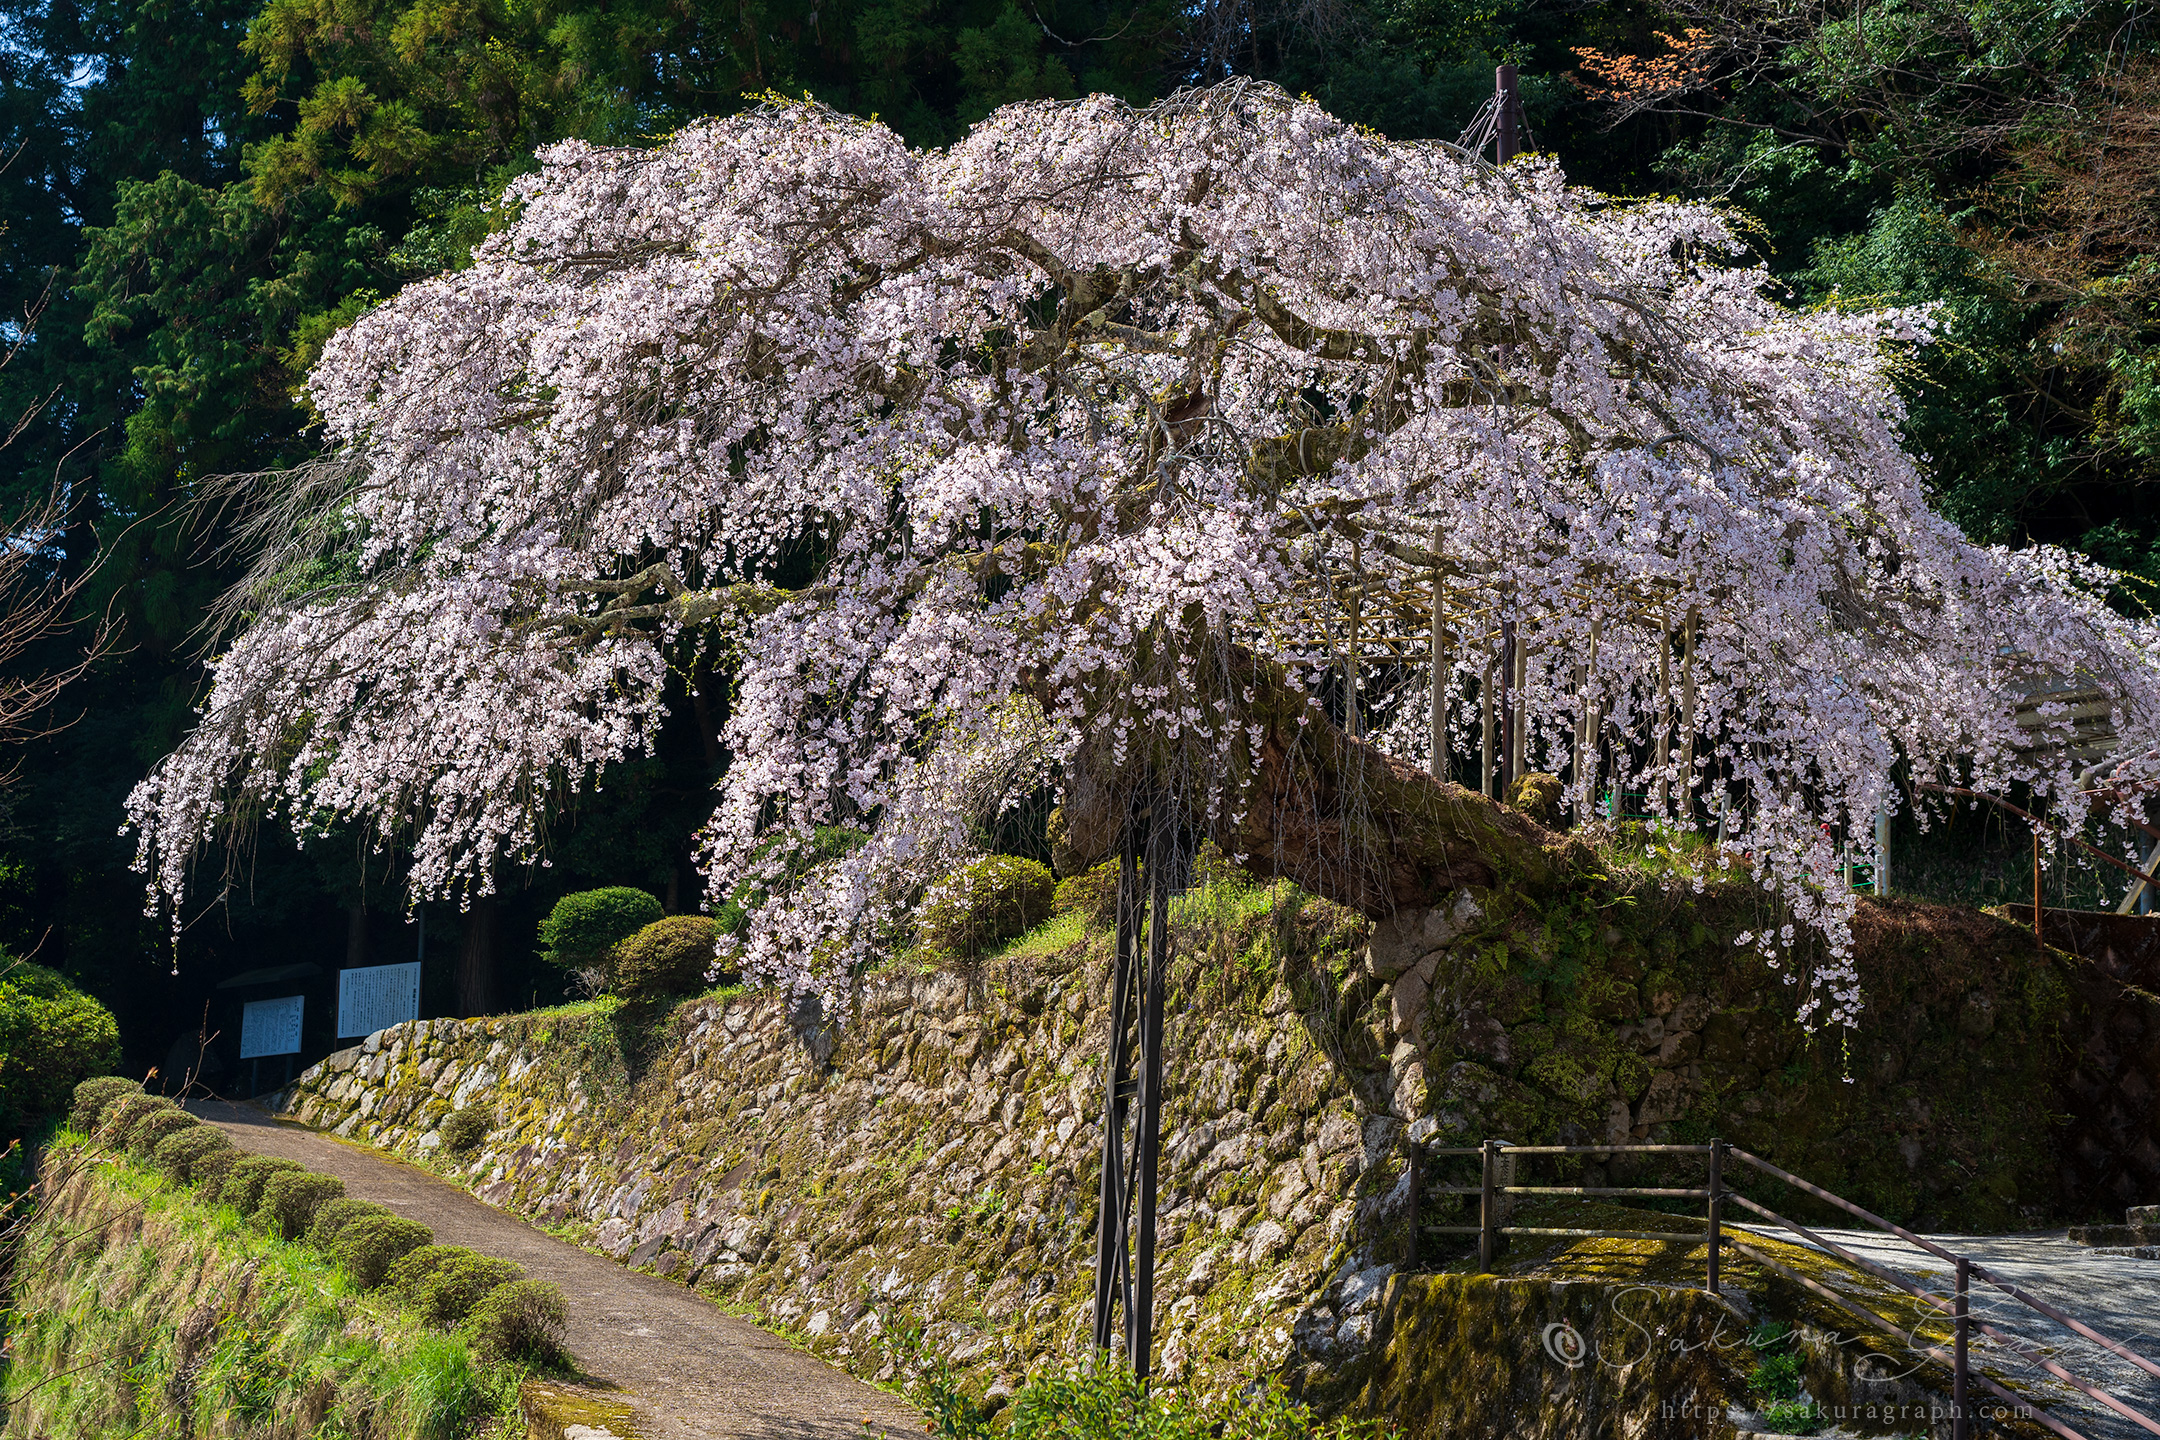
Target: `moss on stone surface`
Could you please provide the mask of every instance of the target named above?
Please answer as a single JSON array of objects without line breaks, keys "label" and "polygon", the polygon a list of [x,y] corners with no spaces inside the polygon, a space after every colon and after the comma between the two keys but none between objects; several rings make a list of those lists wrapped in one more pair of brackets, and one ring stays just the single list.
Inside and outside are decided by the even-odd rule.
[{"label": "moss on stone surface", "polygon": [[[1794,1020],[1795,989],[1732,937],[1766,922],[1763,892],[1713,879],[1700,896],[1628,872],[1593,873],[1570,851],[1573,880],[1538,894],[1464,891],[1380,925],[1291,889],[1226,879],[1177,898],[1158,1258],[1160,1372],[1207,1384],[1267,1371],[1318,1398],[1363,1394],[1383,1351],[1373,1306],[1409,1245],[1407,1140],[1733,1140],[1896,1219],[1933,1226],[2002,1225],[2054,1206],[2046,1143],[2053,1041],[2068,1007],[2057,964],[1989,916],[1868,903],[1856,928],[1868,1020],[1855,1038],[1808,1036]],[[865,977],[844,1023],[759,992],[697,999],[635,1026],[610,1002],[480,1021],[433,1020],[393,1028],[309,1071],[286,1098],[298,1118],[421,1159],[494,1202],[635,1266],[694,1285],[870,1375],[881,1367],[880,1314],[911,1313],[984,1385],[1088,1349],[1107,935],[1083,930],[1067,944],[1026,939],[963,976],[897,967]],[[449,1154],[434,1127],[442,1115],[486,1104],[499,1121],[472,1154]],[[1617,1160],[1552,1178],[1682,1185],[1691,1177]],[[1434,1198],[1424,1220],[1459,1218],[1461,1205]],[[1808,1209],[1772,1188],[1758,1197],[1789,1214]],[[1983,1156],[1994,1187],[1966,1178]]]}]

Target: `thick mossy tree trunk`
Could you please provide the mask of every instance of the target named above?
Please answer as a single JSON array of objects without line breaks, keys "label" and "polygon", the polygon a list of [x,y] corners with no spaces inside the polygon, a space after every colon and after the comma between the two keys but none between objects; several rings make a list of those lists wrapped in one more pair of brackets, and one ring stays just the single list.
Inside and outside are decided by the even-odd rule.
[{"label": "thick mossy tree trunk", "polygon": [[[1240,785],[1213,817],[1194,813],[1190,823],[1259,878],[1280,878],[1376,919],[1435,904],[1456,889],[1504,886],[1538,893],[1561,883],[1574,867],[1567,842],[1517,812],[1388,755],[1370,743],[1354,738],[1286,683],[1278,669],[1235,649],[1224,667],[1250,729],[1240,733],[1229,747]],[[1135,754],[1123,768],[1111,765],[1106,742],[1085,745],[1068,779],[1060,823],[1062,847],[1077,858],[1096,859],[1115,853],[1121,825],[1134,796],[1194,786],[1189,777],[1221,772],[1219,757],[1184,753]]]}]

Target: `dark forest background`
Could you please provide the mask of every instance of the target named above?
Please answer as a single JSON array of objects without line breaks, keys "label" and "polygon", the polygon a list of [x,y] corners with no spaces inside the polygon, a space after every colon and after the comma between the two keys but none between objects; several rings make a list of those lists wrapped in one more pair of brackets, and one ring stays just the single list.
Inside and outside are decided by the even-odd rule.
[{"label": "dark forest background", "polygon": [[[0,345],[20,348],[0,374],[0,432],[28,417],[0,454],[0,502],[20,508],[61,482],[76,505],[53,564],[96,576],[80,601],[85,625],[19,662],[51,670],[107,615],[118,642],[61,701],[0,800],[0,942],[74,978],[120,1017],[130,1073],[192,1066],[206,1016],[228,1090],[241,1001],[306,992],[309,1059],[328,1049],[336,969],[415,958],[423,923],[402,902],[398,861],[348,834],[298,850],[275,832],[219,882],[224,856],[207,859],[178,936],[147,915],[121,822],[125,793],[181,736],[205,690],[204,613],[233,573],[219,554],[221,519],[190,504],[209,476],[292,463],[315,445],[296,387],[327,334],[411,280],[457,266],[493,222],[487,202],[541,144],[568,136],[635,145],[774,89],[880,117],[917,145],[941,145],[1005,101],[1110,90],[1136,103],[1232,74],[1269,78],[1396,138],[1456,138],[1491,91],[1496,61],[1520,66],[1532,138],[1579,182],[1619,194],[1709,197],[1730,208],[1795,305],[1938,302],[1948,328],[1904,373],[1913,450],[1927,457],[1945,511],[1979,541],[2065,543],[2132,573],[2160,580],[2160,327],[2160,70],[2147,9],[2073,0],[1138,0],[0,0]],[[534,922],[565,890],[628,883],[695,909],[690,847],[722,755],[720,702],[677,706],[656,758],[625,765],[599,797],[559,818],[545,868],[503,874],[501,901],[427,910],[427,1014],[561,999],[560,978],[532,960]],[[2023,841],[1975,827],[1931,862],[1942,886],[1987,886],[1987,847]]]}]

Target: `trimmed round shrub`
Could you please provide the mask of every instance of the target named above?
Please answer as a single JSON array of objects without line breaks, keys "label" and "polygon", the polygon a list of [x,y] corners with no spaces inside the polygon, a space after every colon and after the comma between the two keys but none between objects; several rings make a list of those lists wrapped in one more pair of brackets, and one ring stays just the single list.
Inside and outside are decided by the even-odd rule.
[{"label": "trimmed round shrub", "polygon": [[231,1168],[250,1153],[229,1144],[222,1148],[206,1150],[189,1163],[188,1178],[203,1199],[215,1201],[221,1194],[223,1183]]},{"label": "trimmed round shrub", "polygon": [[932,946],[962,957],[979,955],[1049,919],[1056,885],[1047,867],[1025,857],[995,855],[978,858],[941,885],[920,916],[922,938]]},{"label": "trimmed round shrub", "polygon": [[611,948],[664,916],[660,901],[645,891],[629,887],[610,887],[565,895],[540,925],[541,958],[566,970],[605,966]]},{"label": "trimmed round shrub", "polygon": [[332,1257],[360,1289],[372,1289],[382,1284],[393,1265],[403,1257],[432,1243],[434,1233],[424,1223],[392,1214],[368,1214],[352,1220],[339,1231],[331,1251]]},{"label": "trimmed round shrub", "polygon": [[1115,925],[1115,911],[1120,867],[1117,861],[1103,863],[1058,882],[1053,895],[1052,909],[1055,914],[1080,913],[1091,928],[1107,929]]},{"label": "trimmed round shrub", "polygon": [[285,1158],[250,1153],[244,1155],[227,1169],[218,1196],[219,1201],[235,1208],[243,1215],[252,1216],[261,1203],[263,1189],[272,1175],[283,1172],[296,1172],[303,1169],[299,1162]]},{"label": "trimmed round shrub", "polygon": [[562,1363],[567,1306],[563,1291],[553,1283],[521,1278],[504,1283],[479,1298],[463,1326],[470,1341],[483,1357],[495,1361],[547,1365]]},{"label": "trimmed round shrub", "polygon": [[124,1148],[127,1136],[137,1122],[149,1114],[165,1110],[177,1110],[177,1106],[167,1097],[137,1092],[119,1096],[104,1111],[93,1137],[101,1143],[117,1148]]},{"label": "trimmed round shrub", "polygon": [[198,1178],[195,1167],[211,1152],[233,1150],[232,1141],[214,1126],[200,1124],[170,1133],[158,1143],[151,1162],[167,1179],[176,1184],[192,1183]]},{"label": "trimmed round shrub", "polygon": [[270,1175],[263,1186],[261,1199],[252,1217],[256,1226],[288,1241],[303,1238],[320,1206],[345,1197],[345,1182],[338,1178],[301,1170]]},{"label": "trimmed round shrub", "polygon": [[348,1226],[364,1217],[374,1215],[394,1216],[396,1212],[376,1202],[347,1196],[329,1200],[318,1207],[304,1237],[308,1244],[326,1253],[332,1252],[339,1237]]},{"label": "trimmed round shrub", "polygon": [[645,927],[616,946],[611,956],[615,992],[627,1000],[636,1002],[697,993],[705,989],[707,972],[715,965],[719,927],[713,918],[700,915],[669,916]]},{"label": "trimmed round shrub", "polygon": [[204,1127],[200,1119],[175,1106],[174,1108],[150,1111],[134,1122],[127,1132],[124,1143],[130,1153],[146,1161],[153,1159],[159,1145],[168,1137],[184,1131]]},{"label": "trimmed round shrub", "polygon": [[483,1106],[469,1105],[448,1113],[439,1123],[437,1129],[444,1148],[453,1153],[465,1154],[478,1147],[490,1129],[493,1118],[492,1111]]},{"label": "trimmed round shrub", "polygon": [[446,1329],[463,1321],[486,1293],[524,1277],[523,1268],[510,1261],[483,1255],[467,1247],[451,1245],[427,1245],[408,1253],[391,1266],[382,1286],[392,1298],[418,1312],[429,1324]]},{"label": "trimmed round shrub", "polygon": [[24,1125],[68,1108],[75,1088],[86,1078],[108,1073],[120,1060],[119,1034],[113,1016],[101,1003],[74,987],[53,970],[35,964],[18,964],[0,976],[0,1124]]},{"label": "trimmed round shrub", "polygon": [[103,1075],[81,1082],[75,1089],[68,1121],[70,1128],[87,1136],[99,1125],[107,1109],[125,1095],[143,1093],[140,1082],[121,1076]]}]

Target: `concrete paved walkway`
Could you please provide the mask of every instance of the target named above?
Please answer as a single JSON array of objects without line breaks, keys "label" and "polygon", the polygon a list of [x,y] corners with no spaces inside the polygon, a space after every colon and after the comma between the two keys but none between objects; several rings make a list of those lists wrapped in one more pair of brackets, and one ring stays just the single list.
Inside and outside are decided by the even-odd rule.
[{"label": "concrete paved walkway", "polygon": [[586,1374],[623,1392],[633,1402],[638,1435],[661,1440],[858,1440],[866,1433],[921,1434],[925,1423],[910,1406],[726,1313],[679,1284],[629,1271],[612,1261],[566,1243],[411,1165],[266,1115],[251,1106],[195,1101],[188,1108],[227,1132],[242,1149],[295,1159],[312,1170],[342,1178],[350,1195],[384,1204],[433,1228],[438,1243],[457,1244],[520,1263],[531,1277],[559,1284],[569,1301],[568,1348]]},{"label": "concrete paved walkway", "polygon": [[[1924,1238],[1954,1254],[1964,1255],[2003,1279],[2155,1363],[2160,1363],[2160,1261],[2098,1255],[2058,1231],[1987,1237],[1928,1234]],[[2160,1421],[2160,1380],[2012,1298],[1975,1279],[1969,1304],[1973,1315],[2037,1348],[2061,1367]],[[2049,1388],[2042,1403],[2061,1420],[2093,1440],[2150,1440],[2155,1433],[2049,1376],[2036,1365],[1996,1342],[1982,1340],[1974,1355],[1987,1369]],[[1949,1292],[1954,1291],[1954,1269],[1936,1257],[1882,1232],[1825,1228],[1817,1233],[1865,1258]],[[1804,1244],[1789,1232],[1751,1225],[1759,1233]]]}]

